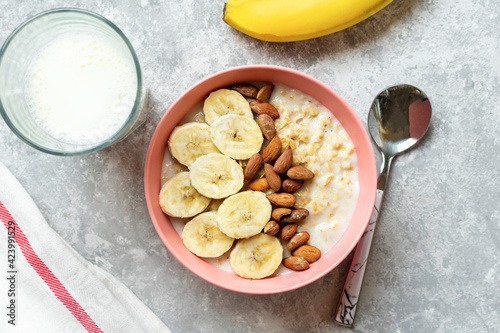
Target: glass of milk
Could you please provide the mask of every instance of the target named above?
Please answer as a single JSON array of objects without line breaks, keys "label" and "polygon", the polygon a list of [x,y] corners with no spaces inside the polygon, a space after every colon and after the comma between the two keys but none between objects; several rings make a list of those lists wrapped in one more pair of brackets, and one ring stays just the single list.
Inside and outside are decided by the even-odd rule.
[{"label": "glass of milk", "polygon": [[0,51],[0,113],[13,132],[25,142],[42,151],[57,155],[75,155],[96,151],[122,139],[143,122],[145,115],[145,96],[140,67],[136,54],[127,38],[114,24],[101,16],[84,10],[63,8],[48,11],[37,15],[21,25],[8,38]]}]

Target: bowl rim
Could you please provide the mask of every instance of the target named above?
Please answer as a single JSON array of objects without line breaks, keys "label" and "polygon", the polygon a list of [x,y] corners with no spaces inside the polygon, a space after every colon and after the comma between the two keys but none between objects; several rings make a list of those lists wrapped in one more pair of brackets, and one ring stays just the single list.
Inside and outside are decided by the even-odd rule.
[{"label": "bowl rim", "polygon": [[[178,261],[191,272],[210,283],[228,290],[249,294],[273,294],[293,290],[309,284],[321,278],[332,270],[349,255],[363,234],[371,216],[376,194],[376,181],[377,175],[374,151],[365,128],[354,111],[335,91],[318,80],[304,73],[285,67],[273,65],[246,65],[233,67],[208,76],[195,84],[188,89],[172,103],[160,120],[151,139],[146,158],[144,176],[144,188],[148,210],[154,226],[161,240]],[[161,184],[161,169],[168,138],[171,131],[189,110],[175,113],[175,111],[189,105],[194,106],[202,101],[213,90],[240,82],[263,81],[281,83],[291,88],[301,89],[295,87],[296,82],[281,82],[286,77],[294,78],[313,86],[315,90],[322,91],[322,99],[329,98],[342,109],[341,119],[327,106],[344,128],[347,120],[350,128],[356,128],[355,141],[351,132],[346,131],[353,141],[357,142],[355,149],[357,153],[361,151],[363,158],[363,167],[358,169],[359,184],[363,181],[363,188],[360,189],[353,216],[342,235],[332,248],[322,255],[321,259],[305,271],[273,276],[258,280],[245,279],[216,267],[191,253],[182,245],[181,238],[170,222],[169,217],[161,211],[158,201],[158,195]],[[266,79],[277,73],[283,76],[278,80]],[[358,229],[349,228],[355,218]],[[163,232],[162,228],[166,228],[168,232],[176,232],[173,236]],[[193,102],[193,95],[204,95]],[[317,96],[308,92],[303,92],[317,100]],[[160,164],[155,156],[160,151]],[[167,224],[160,225],[167,220]],[[339,247],[338,251],[331,251]],[[363,202],[360,208],[361,198]]]}]

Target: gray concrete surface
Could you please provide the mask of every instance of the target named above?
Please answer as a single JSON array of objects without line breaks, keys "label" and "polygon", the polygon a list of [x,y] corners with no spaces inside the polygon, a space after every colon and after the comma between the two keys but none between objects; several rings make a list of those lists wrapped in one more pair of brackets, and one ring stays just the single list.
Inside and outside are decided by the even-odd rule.
[{"label": "gray concrete surface", "polygon": [[[221,20],[224,1],[156,1],[24,1],[0,0],[0,42],[4,41],[13,29],[32,15],[51,8],[70,6],[92,10],[112,20],[126,33],[137,51],[151,95],[151,113],[145,125],[122,142],[100,152],[78,157],[55,157],[35,150],[22,142],[0,120],[0,159],[24,185],[52,227],[83,256],[120,279],[175,332],[498,332],[500,328],[500,204],[500,143],[499,76],[500,4],[496,1],[466,0],[396,0],[378,14],[342,32],[303,42],[275,44],[255,40],[232,29]],[[157,123],[170,104],[186,89],[204,77],[223,69],[244,64],[272,64],[290,67],[314,76],[334,89],[351,105],[365,125],[369,106],[374,96],[386,86],[397,83],[410,83],[424,90],[430,97],[434,112],[430,130],[420,146],[395,160],[369,262],[354,330],[342,328],[333,324],[333,315],[349,265],[348,259],[323,278],[301,289],[277,295],[257,296],[234,293],[209,284],[186,269],[169,253],[157,235],[149,217],[143,193],[143,168],[148,144]]]}]

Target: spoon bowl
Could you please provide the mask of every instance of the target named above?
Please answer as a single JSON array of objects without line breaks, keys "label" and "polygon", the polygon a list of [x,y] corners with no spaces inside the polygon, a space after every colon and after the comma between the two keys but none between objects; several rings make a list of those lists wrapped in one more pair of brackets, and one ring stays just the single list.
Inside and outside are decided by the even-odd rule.
[{"label": "spoon bowl", "polygon": [[387,155],[397,155],[407,150],[419,141],[425,134],[430,123],[432,111],[429,99],[422,91],[417,88],[410,85],[403,84],[389,87],[382,91],[374,100],[371,106],[368,118],[368,128],[372,139],[380,150]]},{"label": "spoon bowl", "polygon": [[375,227],[377,223],[383,196],[386,186],[391,164],[394,157],[415,145],[425,134],[429,126],[432,114],[431,104],[427,96],[419,89],[410,85],[403,84],[389,87],[380,92],[374,100],[369,111],[368,122],[368,128],[372,139],[380,152],[382,160],[377,183],[377,195],[374,209],[367,228],[359,242],[352,260],[351,267],[336,311],[335,322],[341,326],[351,327],[353,324],[367,261]]}]

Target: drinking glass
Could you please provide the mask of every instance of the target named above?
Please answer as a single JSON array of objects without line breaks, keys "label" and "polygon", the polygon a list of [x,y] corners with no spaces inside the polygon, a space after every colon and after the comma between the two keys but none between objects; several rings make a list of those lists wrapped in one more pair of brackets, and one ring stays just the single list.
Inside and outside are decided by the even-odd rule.
[{"label": "drinking glass", "polygon": [[[31,18],[22,24],[8,37],[0,51],[0,113],[11,130],[22,140],[33,147],[47,153],[66,156],[84,154],[99,150],[112,144],[122,139],[144,122],[146,110],[145,106],[147,97],[143,84],[140,65],[136,54],[130,42],[118,27],[102,16],[85,10],[72,8],[58,8],[41,13]],[[28,69],[36,54],[47,45],[62,35],[75,33],[88,33],[100,36],[112,43],[123,54],[130,58],[135,67],[135,73],[137,80],[137,89],[133,106],[122,106],[127,108],[128,116],[122,127],[113,134],[102,141],[89,144],[74,143],[64,142],[52,136],[39,126],[30,113],[26,96],[25,80]]]}]

